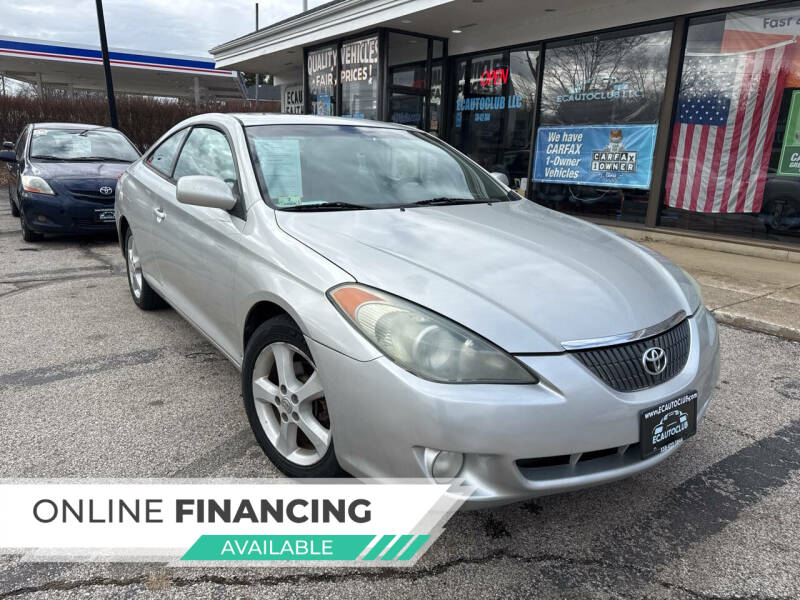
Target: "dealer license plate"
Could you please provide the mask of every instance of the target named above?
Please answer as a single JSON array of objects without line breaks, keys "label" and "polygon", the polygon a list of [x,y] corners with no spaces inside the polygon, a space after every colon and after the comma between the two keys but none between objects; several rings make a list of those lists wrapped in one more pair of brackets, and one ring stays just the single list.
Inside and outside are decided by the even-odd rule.
[{"label": "dealer license plate", "polygon": [[692,391],[680,396],[640,411],[640,441],[641,455],[643,459],[667,450],[696,433],[697,405],[698,391]]},{"label": "dealer license plate", "polygon": [[110,208],[106,209],[95,209],[95,222],[102,223],[109,223],[115,221],[115,212],[114,208]]}]

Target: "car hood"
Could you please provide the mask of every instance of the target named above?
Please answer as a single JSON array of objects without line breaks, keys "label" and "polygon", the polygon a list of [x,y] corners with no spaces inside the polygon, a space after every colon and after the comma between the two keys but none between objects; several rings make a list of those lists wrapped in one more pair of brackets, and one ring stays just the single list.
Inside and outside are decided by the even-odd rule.
[{"label": "car hood", "polygon": [[112,162],[82,162],[30,161],[30,168],[32,173],[45,179],[115,179],[130,166],[130,163]]},{"label": "car hood", "polygon": [[690,315],[699,300],[692,284],[678,267],[659,255],[608,230],[524,200],[487,204],[353,211],[303,212],[275,211],[279,227],[350,273],[356,281],[393,293],[449,317],[513,353],[559,352],[563,342],[599,338],[636,331],[662,322],[682,310]]}]

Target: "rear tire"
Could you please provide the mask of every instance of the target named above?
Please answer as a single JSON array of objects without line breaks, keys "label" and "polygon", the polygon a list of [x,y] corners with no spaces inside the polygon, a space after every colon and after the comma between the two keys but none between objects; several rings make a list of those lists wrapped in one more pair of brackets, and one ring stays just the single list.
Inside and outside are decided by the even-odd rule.
[{"label": "rear tire", "polygon": [[125,238],[125,253],[126,263],[130,293],[135,304],[142,310],[153,310],[165,307],[166,303],[150,286],[147,282],[142,270],[138,252],[137,252],[132,230],[130,228],[126,231]]},{"label": "rear tire", "polygon": [[19,215],[22,233],[22,237],[25,242],[37,242],[43,240],[43,235],[39,233],[33,231],[29,229],[25,221],[24,215],[20,214]]},{"label": "rear tire", "polygon": [[334,450],[332,426],[322,383],[301,330],[288,315],[281,315],[268,320],[256,329],[247,344],[242,369],[242,395],[249,422],[256,439],[271,462],[285,475],[295,478],[328,478],[346,475],[339,465]]}]

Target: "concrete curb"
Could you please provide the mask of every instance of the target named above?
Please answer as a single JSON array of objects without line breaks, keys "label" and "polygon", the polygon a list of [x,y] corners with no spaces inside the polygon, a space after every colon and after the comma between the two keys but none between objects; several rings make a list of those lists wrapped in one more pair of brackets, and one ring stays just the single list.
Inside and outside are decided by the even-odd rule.
[{"label": "concrete curb", "polygon": [[623,235],[638,242],[661,242],[675,245],[755,257],[787,262],[800,263],[800,248],[796,251],[784,248],[772,247],[698,237],[676,233],[619,226],[610,226],[603,223],[598,223]]},{"label": "concrete curb", "polygon": [[731,314],[723,309],[711,311],[718,323],[738,328],[771,335],[792,341],[800,342],[800,330],[793,328],[770,323],[749,317]]}]

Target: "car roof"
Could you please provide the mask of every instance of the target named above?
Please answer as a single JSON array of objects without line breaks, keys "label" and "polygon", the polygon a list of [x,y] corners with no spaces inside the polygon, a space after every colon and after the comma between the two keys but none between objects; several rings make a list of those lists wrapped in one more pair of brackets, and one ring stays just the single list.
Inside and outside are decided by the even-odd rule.
[{"label": "car roof", "polygon": [[244,126],[263,125],[273,125],[277,124],[288,125],[341,125],[386,128],[405,129],[405,126],[379,121],[338,117],[330,117],[274,113],[223,113],[239,120]]},{"label": "car roof", "polygon": [[115,129],[104,125],[75,123],[59,122],[42,122],[38,123],[32,123],[34,128],[51,129],[67,129],[90,130],[102,129],[116,131]]}]

